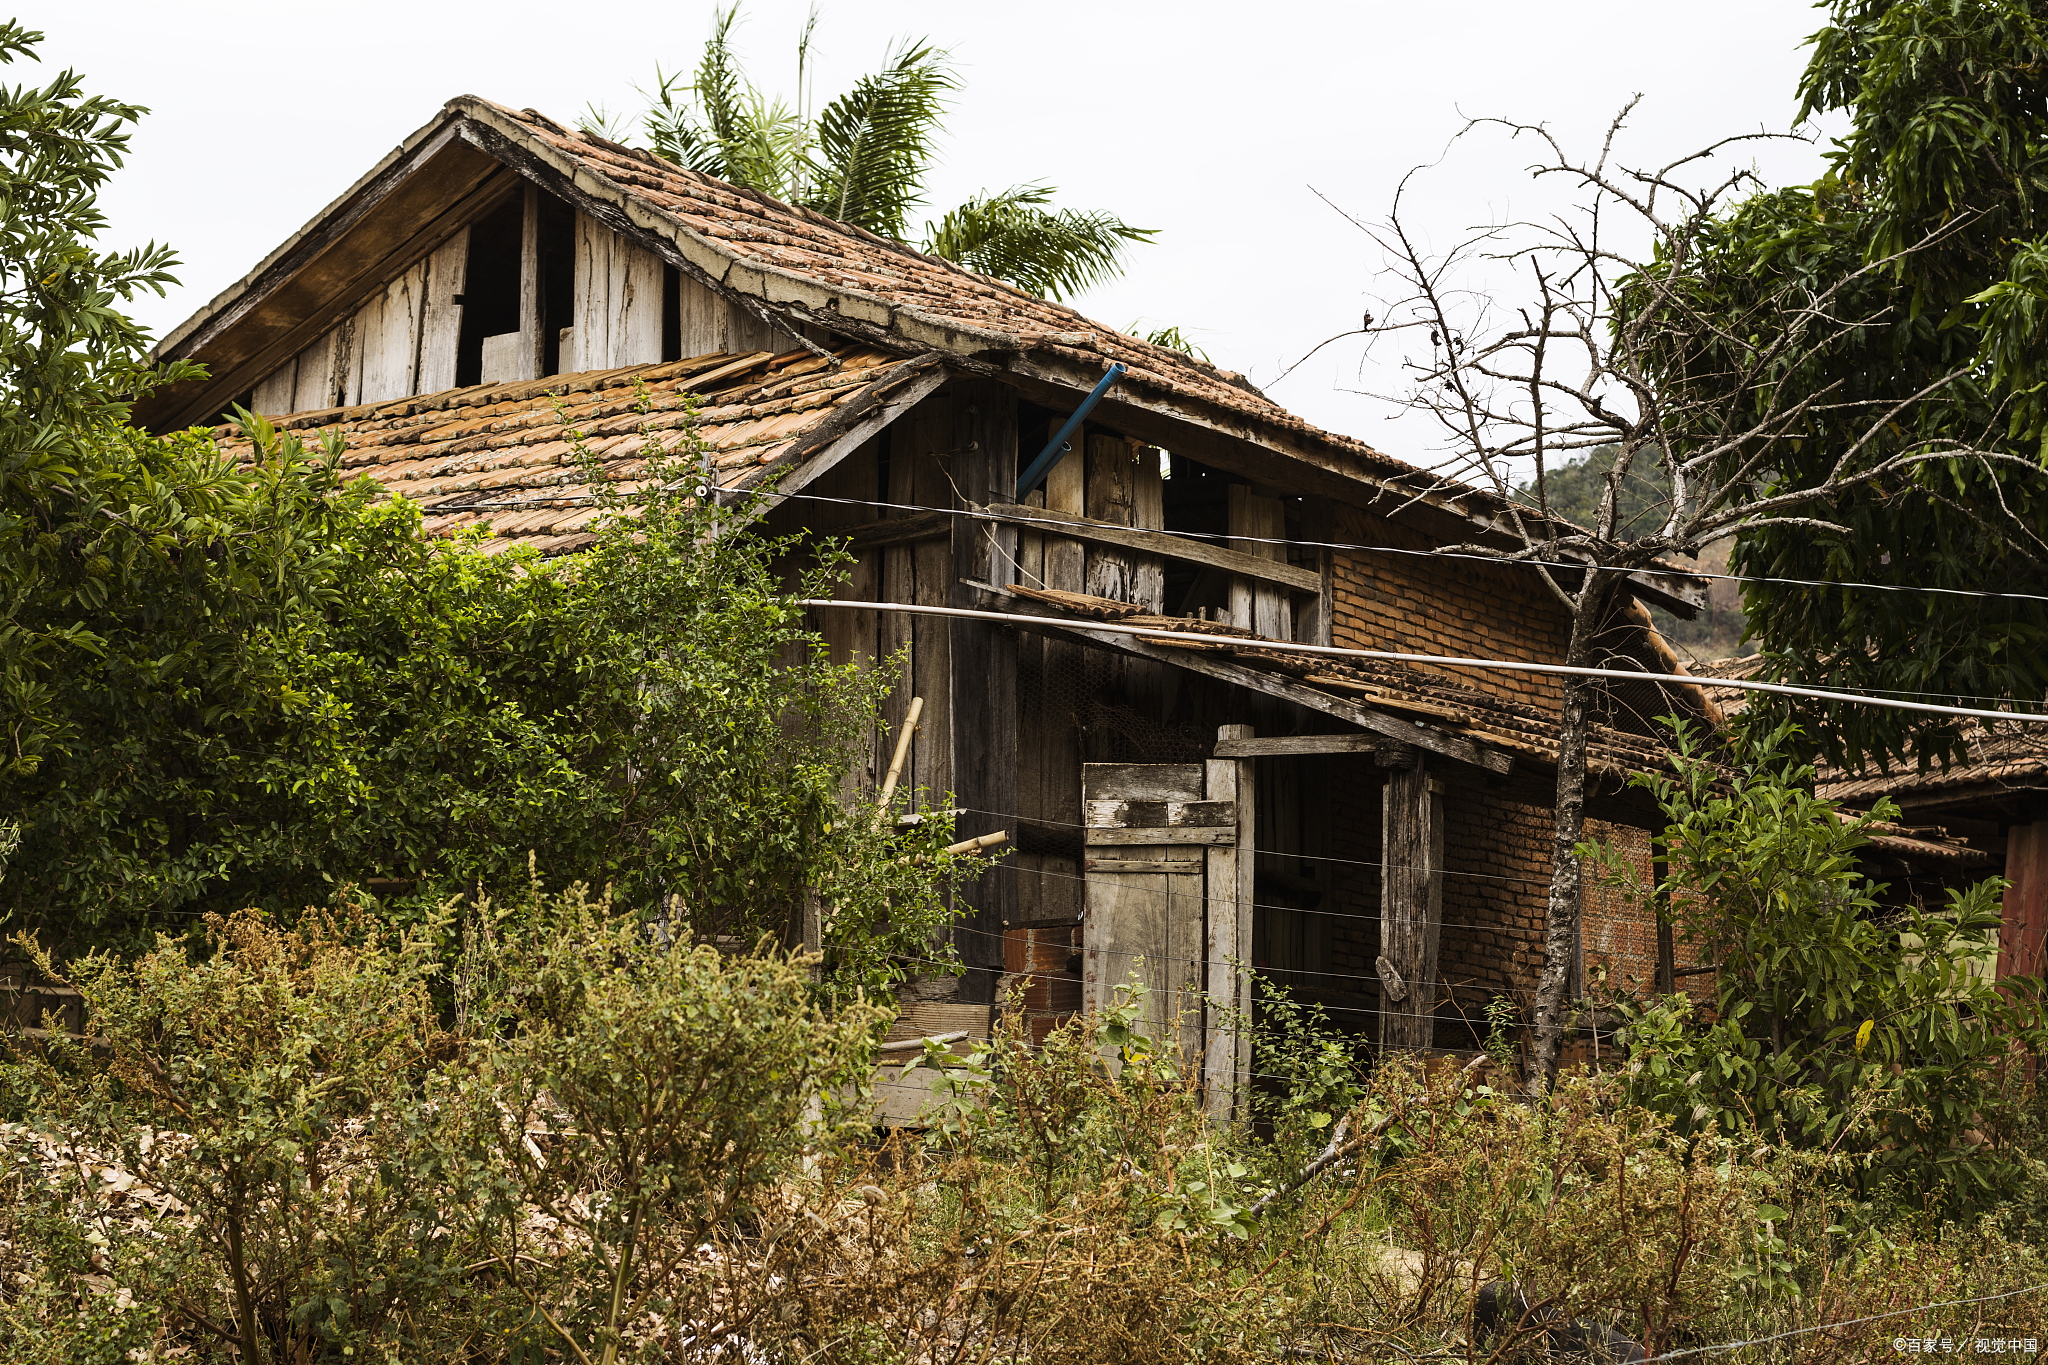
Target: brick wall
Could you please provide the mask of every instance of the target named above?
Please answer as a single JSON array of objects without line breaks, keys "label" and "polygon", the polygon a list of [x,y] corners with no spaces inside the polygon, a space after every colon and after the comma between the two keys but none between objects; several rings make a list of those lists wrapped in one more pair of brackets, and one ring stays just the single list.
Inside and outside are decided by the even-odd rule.
[{"label": "brick wall", "polygon": [[1617,857],[1628,883],[1615,884],[1615,871],[1587,861],[1581,937],[1585,990],[1596,997],[1611,990],[1639,998],[1654,989],[1657,954],[1657,927],[1653,904],[1646,893],[1652,878],[1650,835],[1646,830],[1588,819],[1584,836],[1586,842],[1607,845]]},{"label": "brick wall", "polygon": [[[1443,798],[1446,835],[1442,930],[1439,954],[1440,1000],[1437,1046],[1474,1046],[1485,1034],[1484,1006],[1490,997],[1504,993],[1528,1010],[1540,970],[1551,864],[1551,814],[1548,805],[1518,800],[1482,785],[1452,783]],[[1379,951],[1381,770],[1347,760],[1333,818],[1333,854],[1348,861],[1331,864],[1331,971],[1349,975],[1318,993],[1337,1025],[1359,1034],[1375,1035],[1379,1002],[1374,960]],[[1589,865],[1581,928],[1586,988],[1644,997],[1654,988],[1657,947],[1655,914],[1647,900],[1605,883]],[[1584,837],[1616,846],[1645,886],[1650,879],[1650,832],[1633,826],[1589,819]],[[1711,976],[1680,979],[1697,999],[1711,992]],[[1682,970],[1699,962],[1680,941],[1675,965]]]},{"label": "brick wall", "polygon": [[1013,989],[1021,985],[1021,1010],[1031,1041],[1041,1045],[1049,1033],[1082,1007],[1082,979],[1077,968],[1081,932],[1079,926],[1015,926],[1004,931],[1004,975],[1000,983],[998,999],[1008,1005]]},{"label": "brick wall", "polygon": [[1446,872],[1443,896],[1443,931],[1439,956],[1440,976],[1456,1005],[1439,1011],[1441,1037],[1445,1020],[1467,1019],[1480,1028],[1486,998],[1505,993],[1527,1002],[1542,963],[1543,930],[1550,874],[1551,818],[1549,808],[1518,801],[1480,786],[1451,785],[1444,798]]},{"label": "brick wall", "polygon": [[[1333,641],[1339,646],[1551,662],[1563,660],[1569,641],[1569,617],[1532,569],[1490,566],[1468,559],[1431,559],[1412,554],[1375,554],[1368,551],[1335,551],[1333,564],[1335,607]],[[1446,668],[1437,671],[1496,696],[1554,707],[1560,694],[1555,679],[1542,675]],[[1338,510],[1336,539],[1339,543],[1380,544],[1399,549],[1425,551],[1436,548],[1431,538],[1345,505]]]}]

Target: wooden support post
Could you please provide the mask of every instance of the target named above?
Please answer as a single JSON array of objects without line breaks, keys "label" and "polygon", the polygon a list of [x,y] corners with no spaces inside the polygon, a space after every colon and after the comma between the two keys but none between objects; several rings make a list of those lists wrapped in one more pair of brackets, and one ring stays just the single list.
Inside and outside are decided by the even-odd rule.
[{"label": "wooden support post", "polygon": [[[1012,829],[1019,809],[1018,658],[1016,634],[986,621],[950,621],[952,779],[957,805],[967,808],[957,827],[962,835],[983,836]],[[995,490],[1014,488],[1017,472],[1017,415],[1015,390],[991,380],[960,384],[955,402],[959,435],[950,463],[954,496],[970,503],[986,501]],[[999,864],[962,891],[957,947],[969,971],[960,993],[964,1002],[990,1004],[1003,971],[1003,926],[1017,914],[1019,872]],[[1007,582],[1015,537],[1008,531],[963,516],[951,518],[952,605],[971,608],[984,606],[982,592],[960,581]]]},{"label": "wooden support post", "polygon": [[529,181],[524,187],[520,281],[520,333],[519,354],[521,373],[516,377],[529,380],[542,377],[545,351],[543,331],[544,315],[542,246],[541,241],[541,189]]},{"label": "wooden support post", "polygon": [[1428,758],[1419,754],[1414,767],[1388,771],[1383,806],[1381,943],[1378,967],[1382,981],[1379,1037],[1383,1049],[1423,1049],[1432,1044],[1442,909],[1444,840],[1441,796],[1430,778]]},{"label": "wooden support post", "polygon": [[[1206,849],[1205,949],[1208,1007],[1205,1016],[1205,1053],[1203,1067],[1206,1112],[1213,1121],[1226,1121],[1249,1082],[1249,1037],[1232,1024],[1248,1022],[1251,1008],[1249,972],[1253,929],[1252,882],[1254,870],[1255,784],[1253,763],[1249,760],[1211,759],[1206,764],[1205,795],[1208,800],[1237,802],[1236,840],[1230,845]],[[1219,741],[1247,741],[1255,734],[1250,725],[1228,725],[1218,728]]]}]

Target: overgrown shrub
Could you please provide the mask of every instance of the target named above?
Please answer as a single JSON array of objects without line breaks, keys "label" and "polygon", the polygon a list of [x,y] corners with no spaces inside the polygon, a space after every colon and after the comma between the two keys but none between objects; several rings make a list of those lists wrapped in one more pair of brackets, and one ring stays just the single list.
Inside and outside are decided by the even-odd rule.
[{"label": "overgrown shrub", "polygon": [[[1860,1215],[1824,1162],[1750,1133],[1690,1132],[1628,1100],[1628,1076],[1568,1076],[1544,1105],[1493,1093],[1478,1070],[1399,1061],[1340,1077],[1311,1019],[1291,1046],[1301,1074],[1266,1129],[1212,1121],[1176,1040],[1147,1036],[1139,993],[1032,1046],[1014,1027],[945,1066],[951,1107],[930,1131],[873,1135],[860,1100],[882,1011],[817,991],[811,959],[688,945],[582,889],[474,905],[464,990],[442,990],[431,925],[408,936],[351,907],[281,925],[255,912],[217,920],[130,963],[100,955],[73,969],[90,1021],[83,1043],[17,1035],[0,1076],[0,1350],[11,1360],[311,1362],[315,1360],[981,1362],[1364,1360],[1400,1354],[1508,1362],[1559,1321],[1601,1322],[1649,1345],[1681,1349],[1794,1331],[1800,1359],[1864,1359],[1912,1324],[2037,1336],[2048,1296],[2011,1293],[2047,1278],[2034,1251],[2007,1231]],[[1532,1311],[1484,1343],[1470,1334],[1475,1292],[1490,1282],[1521,1285]],[[1852,1321],[1949,1298],[2006,1297],[1902,1320]],[[1790,1358],[1769,1345],[1720,1355],[1740,1361]]]},{"label": "overgrown shrub", "polygon": [[2015,1196],[2039,1175],[2039,1159],[2018,1141],[2030,1096],[2030,1063],[2048,1043],[2036,982],[2011,977],[1996,983],[1974,966],[1995,940],[2002,883],[1994,878],[1949,896],[1942,907],[1887,906],[1859,863],[1871,826],[1898,814],[1886,803],[1857,816],[1813,795],[1813,770],[1781,754],[1789,732],[1736,738],[1729,763],[1709,761],[1698,738],[1679,726],[1670,774],[1639,780],[1661,804],[1667,823],[1654,842],[1669,874],[1655,887],[1637,884],[1624,864],[1613,872],[1630,896],[1671,906],[1679,934],[1717,968],[1714,998],[1704,1011],[1682,997],[1623,1003],[1629,1098],[1667,1116],[1681,1133],[1731,1136],[1754,1129],[1764,1141],[1824,1155],[1861,1197],[1967,1217]]},{"label": "overgrown shrub", "polygon": [[44,1195],[71,1199],[105,1275],[167,1325],[244,1347],[250,1361],[295,1360],[377,1344],[411,1350],[437,1338],[441,1318],[462,1294],[464,1247],[449,1238],[442,1193],[448,1147],[444,1102],[461,1043],[439,1025],[428,988],[436,969],[431,935],[401,937],[356,907],[311,915],[287,931],[255,912],[208,920],[197,942],[165,941],[135,961],[93,954],[68,968],[88,1007],[84,1041],[55,1037],[19,1047],[7,1071],[8,1107],[68,1163]]}]

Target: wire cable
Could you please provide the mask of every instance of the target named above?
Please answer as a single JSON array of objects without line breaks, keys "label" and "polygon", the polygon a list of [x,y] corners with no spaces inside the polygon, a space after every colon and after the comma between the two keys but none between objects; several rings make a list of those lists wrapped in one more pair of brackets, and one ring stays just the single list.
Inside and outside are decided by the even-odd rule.
[{"label": "wire cable", "polygon": [[[1589,567],[1586,563],[1478,554],[1464,551],[1411,549],[1404,547],[1181,530],[1160,532],[1187,539],[1338,550],[1437,559],[1456,559],[1501,566],[1523,565],[1579,572]],[[2048,595],[1877,583],[1852,580],[1810,580],[1790,577],[1720,573],[1686,568],[1648,566],[1627,572],[1665,573],[1707,580],[1832,589],[1839,588],[1973,598],[2048,602]],[[993,519],[969,509],[941,507],[803,493],[774,494],[779,498],[961,516],[984,521]],[[1099,523],[1058,520],[1056,512],[1028,519],[1029,523],[1053,529],[1099,530]],[[1018,511],[1006,506],[1002,520],[1011,525],[1027,519],[1022,512],[1040,510],[1031,507]]]},{"label": "wire cable", "polygon": [[1993,1302],[2048,1290],[2048,1281],[2044,1283],[1991,1295],[1932,1303],[1836,1322],[1823,1323],[1758,1338],[1733,1341],[1667,1352],[1646,1358],[1644,1365],[1648,1365],[1708,1353],[1771,1343],[1823,1331],[1831,1331],[1946,1308]]},{"label": "wire cable", "polygon": [[1190,642],[1200,647],[1215,647],[1220,639],[1249,649],[1343,659],[1350,658],[1627,681],[1720,687],[1954,717],[2035,723],[2048,721],[2048,713],[1976,709],[1742,679],[1703,679],[1693,676],[1532,662],[1313,645],[1251,637],[1222,637],[1121,623],[895,602],[800,598],[795,605],[813,609],[867,610],[1051,627],[1085,633],[1127,635],[1170,643]]}]

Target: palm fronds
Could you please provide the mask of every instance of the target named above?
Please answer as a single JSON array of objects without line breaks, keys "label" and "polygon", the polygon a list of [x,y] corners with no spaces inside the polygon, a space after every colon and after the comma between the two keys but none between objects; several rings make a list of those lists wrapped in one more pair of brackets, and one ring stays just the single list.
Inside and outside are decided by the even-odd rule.
[{"label": "palm fronds", "polygon": [[1140,331],[1141,323],[1135,322],[1123,330],[1128,334],[1138,336],[1152,345],[1175,351],[1206,363],[1213,363],[1207,352],[1193,341],[1182,328],[1176,325],[1169,325],[1148,331]]},{"label": "palm fronds", "polygon": [[[807,83],[817,10],[811,10],[797,47],[797,104],[765,96],[743,73],[732,43],[740,5],[715,9],[712,30],[693,76],[658,70],[643,123],[651,151],[677,164],[816,211],[899,242],[907,240],[912,214],[924,204],[923,185],[936,151],[948,94],[959,86],[948,52],[922,40],[901,43],[882,70],[862,78],[813,117]],[[1127,246],[1153,238],[1154,230],[1132,228],[1113,215],[1053,208],[1051,186],[1034,183],[971,199],[925,229],[924,250],[1041,295],[1062,299],[1119,273]],[[594,108],[583,123],[589,130],[617,141],[612,121]]]},{"label": "palm fronds", "polygon": [[724,147],[698,117],[689,97],[695,90],[694,83],[683,85],[681,73],[668,73],[656,68],[656,88],[643,121],[652,152],[670,162],[707,175],[725,179]]},{"label": "palm fronds", "polygon": [[1055,189],[1042,183],[1016,186],[997,194],[973,197],[927,229],[923,250],[1045,297],[1064,298],[1120,273],[1123,252],[1130,244],[1152,240],[1157,230],[1131,227],[1110,213],[1049,208]]},{"label": "palm fronds", "polygon": [[626,122],[627,116],[595,102],[587,103],[584,111],[577,119],[576,126],[579,131],[586,132],[613,142],[621,142],[631,135]]},{"label": "palm fronds", "polygon": [[901,241],[912,209],[922,204],[922,183],[934,153],[947,93],[958,87],[945,52],[927,45],[905,43],[883,71],[861,78],[852,89],[830,103],[817,118],[812,188],[805,205],[837,219]]},{"label": "palm fronds", "polygon": [[643,122],[653,151],[665,159],[708,175],[733,181],[728,149],[744,139],[748,86],[732,50],[731,35],[740,13],[738,2],[727,8],[714,10],[713,28],[694,76],[685,84],[682,73],[666,73],[657,65],[656,86]]}]

